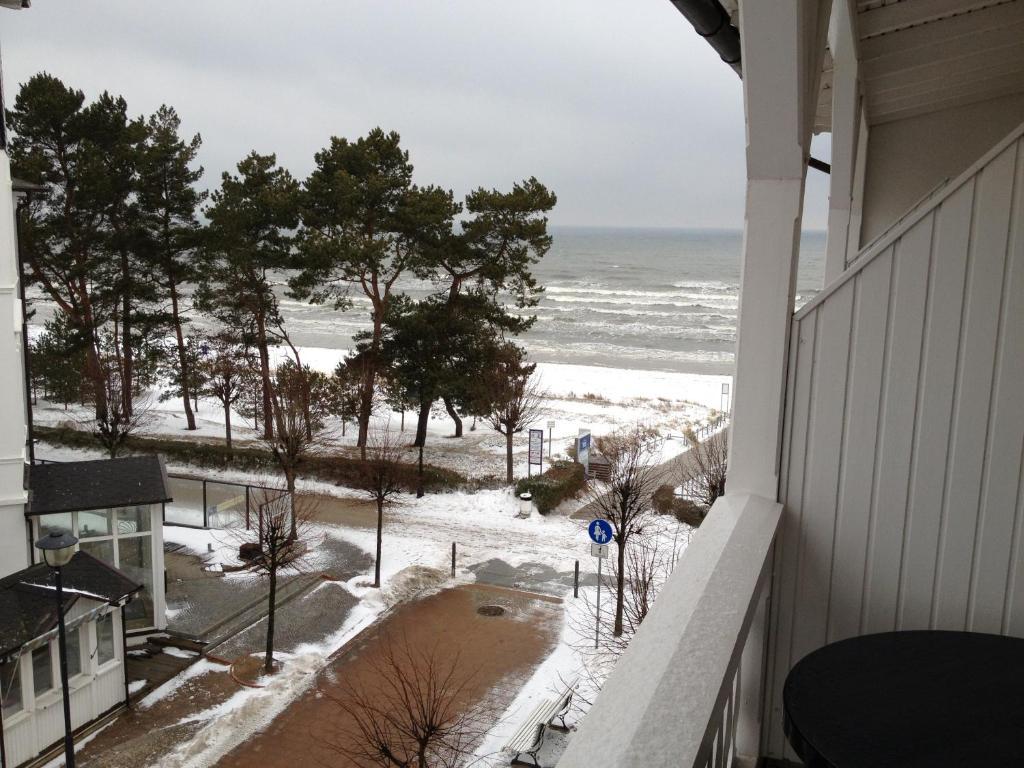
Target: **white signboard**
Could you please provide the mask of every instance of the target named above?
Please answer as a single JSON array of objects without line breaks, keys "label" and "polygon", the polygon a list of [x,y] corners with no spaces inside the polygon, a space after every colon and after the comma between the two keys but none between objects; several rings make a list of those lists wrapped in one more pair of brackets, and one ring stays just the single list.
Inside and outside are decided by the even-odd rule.
[{"label": "white signboard", "polygon": [[591,546],[591,553],[593,557],[603,559],[608,558],[609,549],[609,545],[592,543]]},{"label": "white signboard", "polygon": [[543,459],[543,430],[535,429],[529,430],[529,465],[542,465]]}]

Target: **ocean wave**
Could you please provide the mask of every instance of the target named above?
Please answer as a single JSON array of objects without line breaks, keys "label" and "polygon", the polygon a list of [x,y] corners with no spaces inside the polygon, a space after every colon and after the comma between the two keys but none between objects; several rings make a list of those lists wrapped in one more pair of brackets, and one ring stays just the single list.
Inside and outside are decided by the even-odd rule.
[{"label": "ocean wave", "polygon": [[[554,299],[565,294],[592,296],[600,296],[677,299],[683,298],[710,297],[716,299],[735,299],[739,293],[735,290],[730,290],[723,284],[715,284],[721,287],[706,291],[700,283],[689,284],[690,290],[684,291],[673,291],[601,288],[564,286],[554,285],[545,287],[545,294],[555,294]],[[679,284],[673,287],[684,287]]]},{"label": "ocean wave", "polygon": [[643,300],[631,298],[621,298],[612,296],[592,297],[562,295],[558,296],[548,296],[545,300],[559,303],[600,305],[654,307],[662,306],[669,307],[688,308],[692,311],[711,310],[735,310],[738,306],[738,301],[734,298],[715,299],[708,296],[693,296],[689,297],[679,296],[680,299],[689,298],[689,301],[682,300],[678,301],[656,298],[649,300]]}]

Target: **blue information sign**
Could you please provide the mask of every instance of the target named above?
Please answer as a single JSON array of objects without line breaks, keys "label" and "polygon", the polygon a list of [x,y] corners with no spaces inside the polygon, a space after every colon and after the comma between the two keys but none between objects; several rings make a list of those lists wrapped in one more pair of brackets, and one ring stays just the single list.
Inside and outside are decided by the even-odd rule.
[{"label": "blue information sign", "polygon": [[588,533],[593,542],[597,544],[606,544],[610,543],[613,537],[613,530],[611,525],[608,521],[601,519],[595,519],[588,525]]}]

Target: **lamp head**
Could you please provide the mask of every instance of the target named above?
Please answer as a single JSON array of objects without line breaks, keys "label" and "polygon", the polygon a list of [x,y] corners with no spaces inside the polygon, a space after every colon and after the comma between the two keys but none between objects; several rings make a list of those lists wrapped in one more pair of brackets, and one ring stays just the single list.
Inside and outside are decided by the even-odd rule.
[{"label": "lamp head", "polygon": [[45,563],[52,568],[59,568],[65,566],[73,556],[78,539],[68,531],[56,530],[38,540],[35,544],[36,548],[42,551]]}]

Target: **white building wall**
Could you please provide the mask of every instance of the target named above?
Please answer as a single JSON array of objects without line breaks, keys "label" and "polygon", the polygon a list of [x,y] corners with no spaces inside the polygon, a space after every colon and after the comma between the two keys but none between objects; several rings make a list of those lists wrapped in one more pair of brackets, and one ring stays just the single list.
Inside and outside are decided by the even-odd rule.
[{"label": "white building wall", "polygon": [[21,327],[21,308],[19,299],[14,210],[9,162],[6,152],[0,149],[0,577],[28,566],[27,528],[24,517],[24,505],[27,497],[24,487],[26,424]]},{"label": "white building wall", "polygon": [[776,552],[766,700],[766,754],[784,758],[788,750],[782,728],[782,687],[787,673],[800,658],[824,644],[862,633],[928,628],[1024,635],[1024,250],[1024,124],[968,171],[858,258],[849,271],[794,317],[780,496],[785,508]]},{"label": "white building wall", "polygon": [[860,241],[865,247],[944,181],[960,175],[991,147],[1024,120],[1024,95],[1016,95],[935,112],[899,121],[872,125],[870,129]]}]

